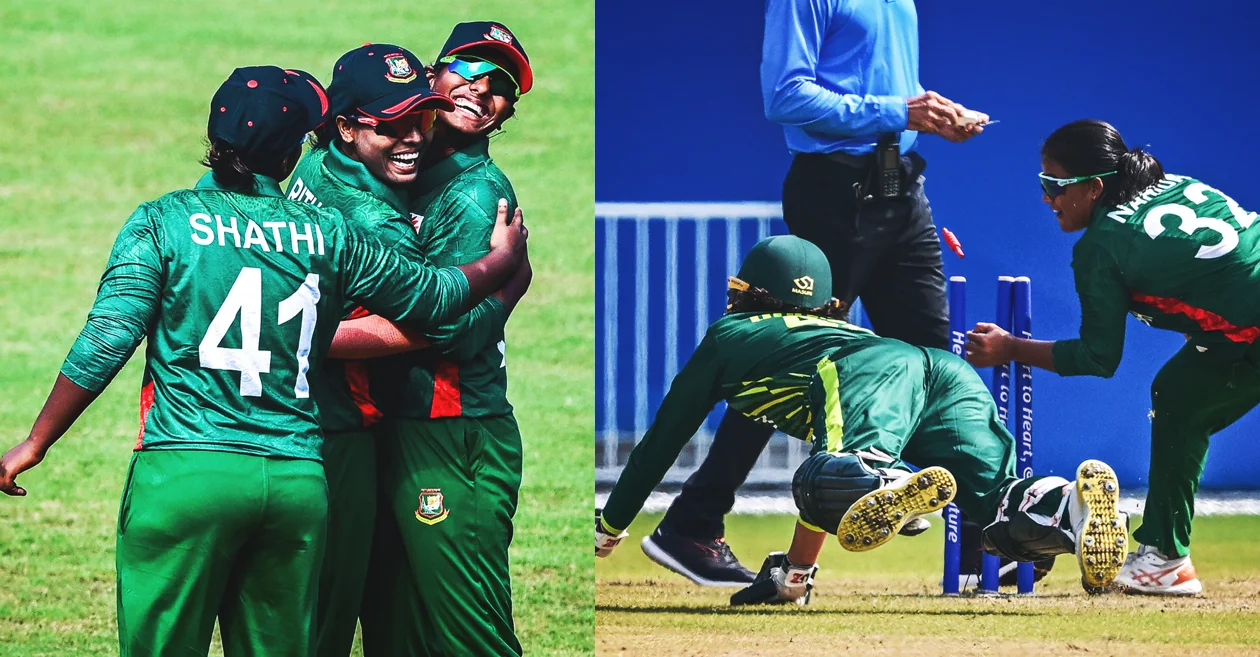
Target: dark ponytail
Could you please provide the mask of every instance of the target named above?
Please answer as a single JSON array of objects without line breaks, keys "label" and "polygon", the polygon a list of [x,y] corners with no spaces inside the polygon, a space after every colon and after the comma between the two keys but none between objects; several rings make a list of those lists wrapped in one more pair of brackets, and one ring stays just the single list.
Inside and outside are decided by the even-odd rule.
[{"label": "dark ponytail", "polygon": [[225,141],[218,139],[212,139],[209,144],[206,155],[201,164],[211,169],[217,184],[225,189],[237,192],[248,193],[253,191],[255,184],[254,175],[259,174],[281,181],[289,175],[301,154],[301,145],[296,146],[292,152],[272,162],[261,164],[254,162],[250,155],[240,151]]},{"label": "dark ponytail", "polygon": [[1127,151],[1119,157],[1116,177],[1119,184],[1111,185],[1112,189],[1105,188],[1100,200],[1105,206],[1116,206],[1133,200],[1141,191],[1163,179],[1165,174],[1161,164],[1153,155],[1138,147]]},{"label": "dark ponytail", "polygon": [[216,183],[223,188],[234,191],[245,192],[253,191],[254,185],[254,172],[244,161],[241,154],[229,144],[221,140],[216,140],[211,141],[205,157],[201,163],[212,170]]},{"label": "dark ponytail", "polygon": [[1129,149],[1116,129],[1106,122],[1095,120],[1078,120],[1060,127],[1049,136],[1042,147],[1042,156],[1055,162],[1064,168],[1071,177],[1094,175],[1114,171],[1114,175],[1103,178],[1104,190],[1097,202],[1108,208],[1132,201],[1138,193],[1161,180],[1165,175],[1162,165],[1154,156],[1140,148]]}]

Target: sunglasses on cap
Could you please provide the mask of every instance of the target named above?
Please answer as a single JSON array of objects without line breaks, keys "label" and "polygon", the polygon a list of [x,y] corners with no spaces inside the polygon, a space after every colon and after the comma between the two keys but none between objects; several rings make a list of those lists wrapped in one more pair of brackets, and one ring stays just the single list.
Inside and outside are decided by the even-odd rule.
[{"label": "sunglasses on cap", "polygon": [[437,110],[423,110],[416,112],[411,112],[389,120],[383,120],[361,115],[348,115],[343,118],[363,125],[373,127],[378,135],[393,138],[401,138],[417,127],[421,133],[426,133],[431,130],[436,120]]},{"label": "sunglasses on cap", "polygon": [[1078,183],[1115,174],[1115,171],[1070,178],[1059,178],[1051,176],[1043,172],[1039,173],[1040,184],[1045,194],[1051,198],[1055,198],[1066,192],[1066,186]]},{"label": "sunglasses on cap", "polygon": [[455,73],[467,81],[472,82],[489,75],[491,94],[498,95],[515,99],[518,95],[519,86],[514,78],[504,69],[493,63],[475,57],[451,55],[440,59],[439,63],[447,65],[447,70]]}]

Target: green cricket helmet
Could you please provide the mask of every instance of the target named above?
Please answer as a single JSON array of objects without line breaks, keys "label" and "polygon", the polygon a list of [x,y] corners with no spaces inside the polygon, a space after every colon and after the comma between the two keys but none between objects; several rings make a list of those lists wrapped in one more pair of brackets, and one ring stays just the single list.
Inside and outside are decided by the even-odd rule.
[{"label": "green cricket helmet", "polygon": [[814,244],[798,237],[789,235],[769,237],[757,243],[746,256],[737,275],[730,283],[732,289],[745,289],[749,286],[762,288],[779,301],[787,305],[805,308],[815,308],[826,304],[832,297],[832,279],[830,265],[824,253]]}]

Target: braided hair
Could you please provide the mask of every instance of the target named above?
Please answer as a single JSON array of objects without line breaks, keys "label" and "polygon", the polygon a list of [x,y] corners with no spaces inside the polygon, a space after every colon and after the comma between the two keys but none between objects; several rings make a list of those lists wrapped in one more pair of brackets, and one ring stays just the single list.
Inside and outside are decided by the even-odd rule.
[{"label": "braided hair", "polygon": [[848,322],[849,304],[834,297],[822,305],[814,308],[807,308],[785,303],[773,296],[764,288],[748,285],[740,281],[741,285],[737,286],[734,279],[727,294],[728,300],[726,314],[757,312],[797,313]]}]

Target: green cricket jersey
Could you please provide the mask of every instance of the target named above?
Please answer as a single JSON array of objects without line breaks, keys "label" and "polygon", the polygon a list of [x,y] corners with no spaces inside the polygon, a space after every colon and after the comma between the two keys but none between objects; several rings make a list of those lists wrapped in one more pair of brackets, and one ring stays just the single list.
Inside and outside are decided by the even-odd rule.
[{"label": "green cricket jersey", "polygon": [[84,389],[101,392],[144,338],[148,336],[138,449],[193,449],[319,460],[322,438],[315,399],[311,398],[309,376],[319,371],[348,299],[355,299],[383,317],[437,326],[458,316],[468,305],[468,281],[460,271],[416,265],[360,236],[336,211],[285,200],[276,181],[259,175],[252,195],[225,191],[207,173],[193,190],[180,190],[140,206],[124,225],[116,241],[87,322],[62,367],[62,374]]},{"label": "green cricket jersey", "polygon": [[1087,229],[1074,248],[1072,265],[1082,308],[1080,339],[1057,341],[1053,348],[1054,366],[1061,375],[1111,376],[1121,361],[1127,312],[1153,327],[1185,333],[1202,349],[1245,349],[1260,337],[1260,228],[1252,228],[1258,215],[1244,210],[1225,194],[1195,179],[1168,174],[1164,179],[1138,194],[1130,203],[1098,209]]},{"label": "green cricket jersey", "polygon": [[[302,159],[291,178],[287,194],[288,199],[336,209],[363,234],[370,236],[383,246],[415,262],[425,262],[406,207],[405,196],[387,186],[370,173],[364,166],[332,146],[310,150]],[[367,366],[361,361],[329,359],[322,370],[311,383],[320,412],[322,427],[325,431],[350,431],[371,425],[383,417],[370,386]],[[361,311],[348,307],[342,318],[361,315]]]},{"label": "green cricket jersey", "polygon": [[[396,415],[401,418],[418,419],[445,417],[489,417],[505,415],[513,410],[506,397],[507,388],[505,327],[507,312],[498,299],[490,296],[466,316],[427,334],[435,348],[397,356],[381,369],[381,378],[401,390]],[[473,262],[487,253],[500,198],[508,198],[510,211],[516,207],[516,198],[510,182],[488,155],[489,139],[482,139],[421,172],[416,184],[417,200],[411,205],[422,252],[436,266],[455,266]]]},{"label": "green cricket jersey", "polygon": [[842,349],[852,354],[885,341],[864,329],[843,322],[795,313],[741,313],[724,316],[711,325],[700,344],[670,385],[653,422],[631,454],[603,510],[603,522],[610,528],[625,529],[685,446],[717,403],[725,399],[731,408],[797,438],[809,440],[812,434],[808,387],[821,359]]}]

